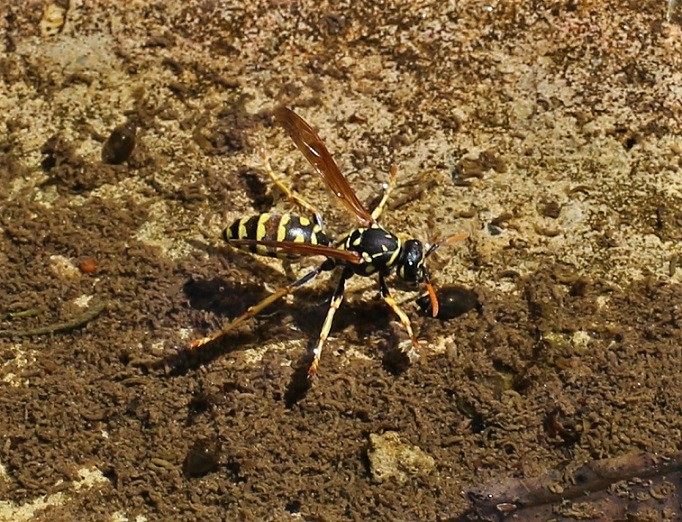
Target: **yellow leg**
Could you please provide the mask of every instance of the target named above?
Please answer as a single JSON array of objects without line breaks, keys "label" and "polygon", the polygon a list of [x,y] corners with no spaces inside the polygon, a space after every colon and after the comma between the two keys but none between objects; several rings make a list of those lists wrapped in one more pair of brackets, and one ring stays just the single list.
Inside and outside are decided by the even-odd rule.
[{"label": "yellow leg", "polygon": [[378,220],[378,219],[383,211],[389,197],[396,184],[398,170],[396,165],[392,165],[390,169],[390,174],[391,176],[389,182],[385,185],[384,189],[384,193],[381,200],[373,210],[371,215],[374,220]]},{"label": "yellow leg", "polygon": [[413,332],[410,320],[406,313],[401,309],[395,300],[390,294],[388,287],[385,282],[385,277],[381,273],[379,276],[380,289],[381,295],[384,300],[392,309],[398,317],[411,339],[412,345],[412,351],[407,354],[411,359],[418,356],[419,344]]},{"label": "yellow leg", "polygon": [[313,352],[313,359],[308,370],[308,376],[309,380],[314,378],[318,369],[321,352],[332,326],[334,315],[341,305],[344,297],[345,285],[346,280],[351,277],[353,273],[350,268],[346,268],[343,273],[333,296],[318,339],[317,345]]},{"label": "yellow leg", "polygon": [[265,150],[261,147],[259,150],[259,154],[263,163],[264,168],[274,184],[279,188],[291,202],[293,205],[297,206],[311,214],[314,218],[315,223],[321,227],[323,226],[323,221],[321,215],[314,206],[288,188],[275,174],[271,166]]},{"label": "yellow leg", "polygon": [[287,295],[292,294],[305,284],[313,280],[319,273],[325,269],[325,264],[308,273],[290,285],[279,289],[275,292],[247,310],[246,312],[218,331],[208,336],[196,340],[190,343],[188,347],[191,350],[198,348],[219,338],[231,331],[248,319],[255,316],[267,307],[281,298]]}]

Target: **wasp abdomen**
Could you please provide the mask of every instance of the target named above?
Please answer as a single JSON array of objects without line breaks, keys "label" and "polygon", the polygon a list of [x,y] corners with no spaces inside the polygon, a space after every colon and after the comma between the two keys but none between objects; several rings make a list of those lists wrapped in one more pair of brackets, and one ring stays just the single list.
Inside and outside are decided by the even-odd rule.
[{"label": "wasp abdomen", "polygon": [[[328,246],[329,240],[319,225],[315,224],[309,218],[288,213],[277,215],[264,213],[255,216],[240,218],[224,229],[223,238],[227,241],[245,239],[259,241],[281,241]],[[235,245],[240,248],[257,254],[275,257],[298,258],[299,256],[291,254],[285,254],[274,249],[261,245]]]}]

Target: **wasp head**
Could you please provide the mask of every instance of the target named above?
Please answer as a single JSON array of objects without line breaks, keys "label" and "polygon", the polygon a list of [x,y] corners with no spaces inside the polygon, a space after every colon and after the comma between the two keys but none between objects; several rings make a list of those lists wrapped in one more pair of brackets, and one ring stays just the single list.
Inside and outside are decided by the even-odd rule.
[{"label": "wasp head", "polygon": [[402,250],[401,257],[398,264],[397,273],[400,278],[408,282],[415,283],[419,283],[424,280],[426,272],[425,271],[424,260],[425,262],[424,250],[422,242],[418,240],[411,239],[406,241],[403,245]]},{"label": "wasp head", "polygon": [[424,246],[421,241],[412,239],[406,241],[403,245],[400,259],[398,264],[397,271],[398,276],[404,280],[413,283],[419,283],[424,282],[432,305],[432,313],[435,318],[438,314],[438,302],[435,290],[430,281],[430,277],[425,265],[425,260],[434,252],[443,245],[465,239],[469,235],[466,233],[460,233],[448,237],[427,247],[426,252],[424,252]]}]

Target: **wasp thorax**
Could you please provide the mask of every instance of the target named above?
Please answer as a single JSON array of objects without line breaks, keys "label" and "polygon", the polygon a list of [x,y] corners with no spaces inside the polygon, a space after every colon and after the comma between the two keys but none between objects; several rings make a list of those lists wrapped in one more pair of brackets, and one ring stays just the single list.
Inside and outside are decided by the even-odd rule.
[{"label": "wasp thorax", "polygon": [[424,261],[423,244],[418,240],[408,240],[404,242],[402,254],[397,271],[399,277],[407,281],[416,283],[421,282],[424,278]]}]

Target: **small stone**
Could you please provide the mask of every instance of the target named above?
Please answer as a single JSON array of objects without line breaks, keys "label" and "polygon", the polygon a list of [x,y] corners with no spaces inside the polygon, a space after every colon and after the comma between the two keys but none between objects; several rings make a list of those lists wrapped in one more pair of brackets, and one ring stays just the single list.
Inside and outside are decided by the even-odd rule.
[{"label": "small stone", "polygon": [[393,478],[401,484],[413,476],[426,475],[434,469],[436,460],[418,447],[404,443],[400,439],[398,433],[390,431],[382,434],[370,434],[369,439],[368,456],[372,480],[380,483]]}]

